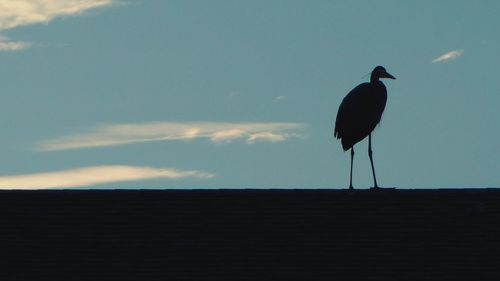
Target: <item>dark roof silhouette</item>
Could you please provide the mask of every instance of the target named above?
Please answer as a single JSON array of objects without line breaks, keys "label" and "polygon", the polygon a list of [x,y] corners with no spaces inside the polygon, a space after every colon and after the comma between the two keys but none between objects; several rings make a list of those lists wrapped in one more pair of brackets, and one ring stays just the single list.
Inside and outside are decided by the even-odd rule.
[{"label": "dark roof silhouette", "polygon": [[366,190],[204,190],[58,191],[0,191],[1,227],[2,280],[187,280],[452,280],[500,280],[498,261],[500,229],[500,190],[399,190]]}]

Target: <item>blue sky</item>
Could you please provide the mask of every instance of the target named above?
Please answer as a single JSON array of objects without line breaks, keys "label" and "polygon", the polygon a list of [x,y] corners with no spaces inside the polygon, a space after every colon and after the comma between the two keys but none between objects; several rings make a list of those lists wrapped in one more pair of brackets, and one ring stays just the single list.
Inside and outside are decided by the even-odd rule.
[{"label": "blue sky", "polygon": [[[339,103],[350,89],[370,78],[366,75],[377,65],[383,65],[397,80],[384,81],[388,90],[388,102],[381,124],[373,135],[374,158],[379,185],[406,188],[500,187],[500,132],[499,121],[500,90],[497,69],[500,64],[500,38],[498,34],[500,7],[499,1],[414,1],[252,1],[214,1],[20,0],[0,0],[0,75],[2,99],[0,114],[1,137],[0,142],[0,188],[274,188],[344,188],[348,186],[350,154],[343,152],[339,141],[333,138],[333,127]],[[356,145],[353,186],[363,188],[372,186],[366,139]]]}]

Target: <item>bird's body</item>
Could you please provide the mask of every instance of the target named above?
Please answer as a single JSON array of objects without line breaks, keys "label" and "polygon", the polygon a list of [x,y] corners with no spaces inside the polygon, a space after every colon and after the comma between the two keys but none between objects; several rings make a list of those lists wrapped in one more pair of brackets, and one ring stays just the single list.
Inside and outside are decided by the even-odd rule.
[{"label": "bird's body", "polygon": [[369,135],[380,121],[386,104],[387,96],[386,88],[382,82],[378,81],[374,83],[362,83],[349,92],[347,96],[343,100],[339,108],[335,124],[335,130],[334,135],[341,140],[344,151],[349,149]]},{"label": "bird's body", "polygon": [[372,157],[371,142],[371,134],[381,119],[387,100],[387,92],[386,88],[379,78],[388,78],[395,79],[391,74],[387,73],[385,69],[381,66],[377,66],[372,72],[370,82],[366,83],[362,83],[349,92],[340,104],[335,123],[334,136],[341,140],[344,151],[351,149],[351,168],[350,187],[352,190],[352,171],[354,152],[354,145],[368,136],[369,138],[369,153],[374,180],[375,187],[378,187],[375,174]]}]

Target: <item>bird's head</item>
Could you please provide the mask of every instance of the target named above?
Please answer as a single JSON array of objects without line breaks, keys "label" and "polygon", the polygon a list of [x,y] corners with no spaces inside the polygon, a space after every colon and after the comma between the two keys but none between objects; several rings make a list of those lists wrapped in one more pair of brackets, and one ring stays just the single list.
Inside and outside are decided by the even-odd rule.
[{"label": "bird's head", "polygon": [[371,74],[371,82],[378,81],[379,78],[383,78],[396,79],[393,75],[389,74],[383,66],[379,66],[375,67]]}]

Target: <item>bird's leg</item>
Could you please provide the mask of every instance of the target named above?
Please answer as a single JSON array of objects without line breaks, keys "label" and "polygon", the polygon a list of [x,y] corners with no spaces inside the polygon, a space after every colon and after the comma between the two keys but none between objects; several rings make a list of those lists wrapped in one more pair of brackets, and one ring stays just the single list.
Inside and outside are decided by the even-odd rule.
[{"label": "bird's leg", "polygon": [[353,189],[352,180],[353,163],[354,151],[353,147],[352,146],[351,149],[351,159],[350,174],[350,184],[349,189],[351,190]]},{"label": "bird's leg", "polygon": [[369,141],[368,152],[371,164],[372,172],[374,180],[374,188],[378,188],[375,172],[373,161],[372,154],[373,154],[371,146],[371,134],[369,134]]}]

